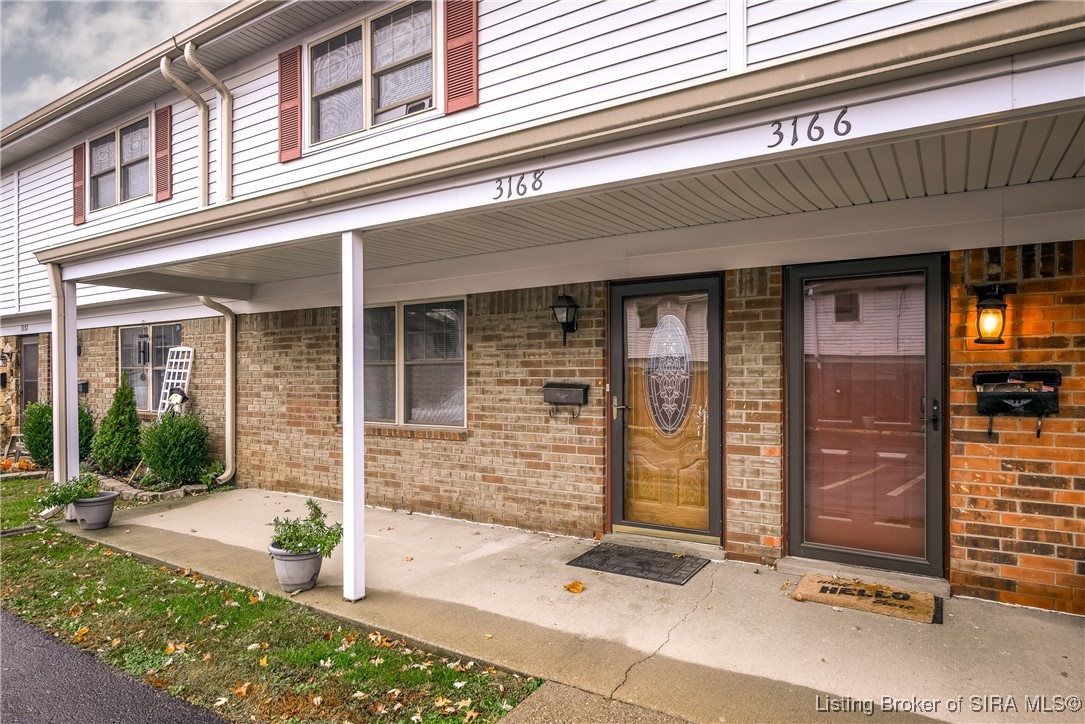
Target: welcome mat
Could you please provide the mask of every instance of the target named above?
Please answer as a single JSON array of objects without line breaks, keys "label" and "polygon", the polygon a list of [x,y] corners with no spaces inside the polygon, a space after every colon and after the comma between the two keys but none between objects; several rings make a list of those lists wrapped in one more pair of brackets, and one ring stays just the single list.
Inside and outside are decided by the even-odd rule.
[{"label": "welcome mat", "polygon": [[568,562],[568,565],[677,585],[683,585],[708,563],[707,559],[681,554],[677,554],[612,544],[601,544]]},{"label": "welcome mat", "polygon": [[927,592],[906,591],[887,586],[817,574],[806,574],[802,578],[791,595],[795,601],[812,601],[840,607],[883,614],[923,623],[942,623],[942,599]]}]

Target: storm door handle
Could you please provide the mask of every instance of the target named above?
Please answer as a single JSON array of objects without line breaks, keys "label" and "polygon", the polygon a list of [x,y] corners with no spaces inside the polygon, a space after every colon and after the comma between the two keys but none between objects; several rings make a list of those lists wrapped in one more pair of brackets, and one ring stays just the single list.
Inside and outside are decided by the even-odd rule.
[{"label": "storm door handle", "polygon": [[933,431],[937,432],[939,430],[940,418],[940,405],[938,400],[933,398],[931,399],[929,416],[927,412],[927,396],[921,397],[921,416],[920,421],[925,423],[930,422],[932,426]]}]

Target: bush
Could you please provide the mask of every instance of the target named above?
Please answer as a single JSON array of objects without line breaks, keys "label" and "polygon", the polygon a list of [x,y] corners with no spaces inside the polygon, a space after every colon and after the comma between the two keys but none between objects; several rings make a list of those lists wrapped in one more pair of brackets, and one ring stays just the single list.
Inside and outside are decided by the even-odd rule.
[{"label": "bush", "polygon": [[126,472],[135,466],[141,459],[140,446],[140,423],[134,400],[134,394],[126,376],[122,374],[121,383],[114,395],[112,404],[101,422],[92,444],[92,457],[102,471],[107,473]]},{"label": "bush", "polygon": [[[53,413],[51,405],[40,403],[32,403],[26,407],[23,428],[24,443],[32,460],[41,468],[50,468],[53,462]],[[78,411],[79,457],[82,460],[89,457],[94,435],[93,416],[87,407],[80,405]]]},{"label": "bush", "polygon": [[198,413],[173,416],[168,415],[150,425],[143,431],[142,448],[143,460],[160,480],[174,487],[182,485],[198,483],[205,470],[210,449],[207,429]]},{"label": "bush", "polygon": [[53,436],[52,409],[50,405],[39,403],[30,403],[25,409],[23,427],[22,425],[23,441],[31,458],[40,468],[51,468],[53,460]]},{"label": "bush", "polygon": [[79,460],[86,460],[90,458],[95,433],[93,416],[88,407],[84,404],[80,404],[78,410],[79,456]]}]

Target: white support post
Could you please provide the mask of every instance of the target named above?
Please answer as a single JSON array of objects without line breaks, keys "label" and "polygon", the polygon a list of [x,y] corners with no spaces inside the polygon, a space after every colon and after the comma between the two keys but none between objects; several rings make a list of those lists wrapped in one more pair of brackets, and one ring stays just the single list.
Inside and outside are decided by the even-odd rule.
[{"label": "white support post", "polygon": [[79,468],[77,377],[77,332],[76,283],[62,281],[60,267],[56,263],[48,266],[52,300],[51,369],[54,430],[54,482],[61,483],[78,474]]},{"label": "white support post", "polygon": [[343,597],[349,601],[357,601],[365,597],[364,512],[364,359],[363,245],[361,231],[343,232],[341,256],[342,296],[341,305],[342,355],[343,502],[344,546]]}]

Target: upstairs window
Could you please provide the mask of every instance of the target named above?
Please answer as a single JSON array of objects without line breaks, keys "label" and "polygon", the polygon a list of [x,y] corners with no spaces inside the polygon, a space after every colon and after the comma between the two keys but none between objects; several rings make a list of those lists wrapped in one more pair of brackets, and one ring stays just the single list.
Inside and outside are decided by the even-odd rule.
[{"label": "upstairs window", "polygon": [[118,129],[89,142],[90,176],[90,210],[103,208],[150,194],[150,174],[149,151],[150,131],[148,117]]},{"label": "upstairs window", "polygon": [[312,44],[309,50],[311,129],[311,141],[316,143],[346,135],[388,121],[432,108],[434,87],[432,7],[430,1],[413,3],[367,20],[356,26]]}]

